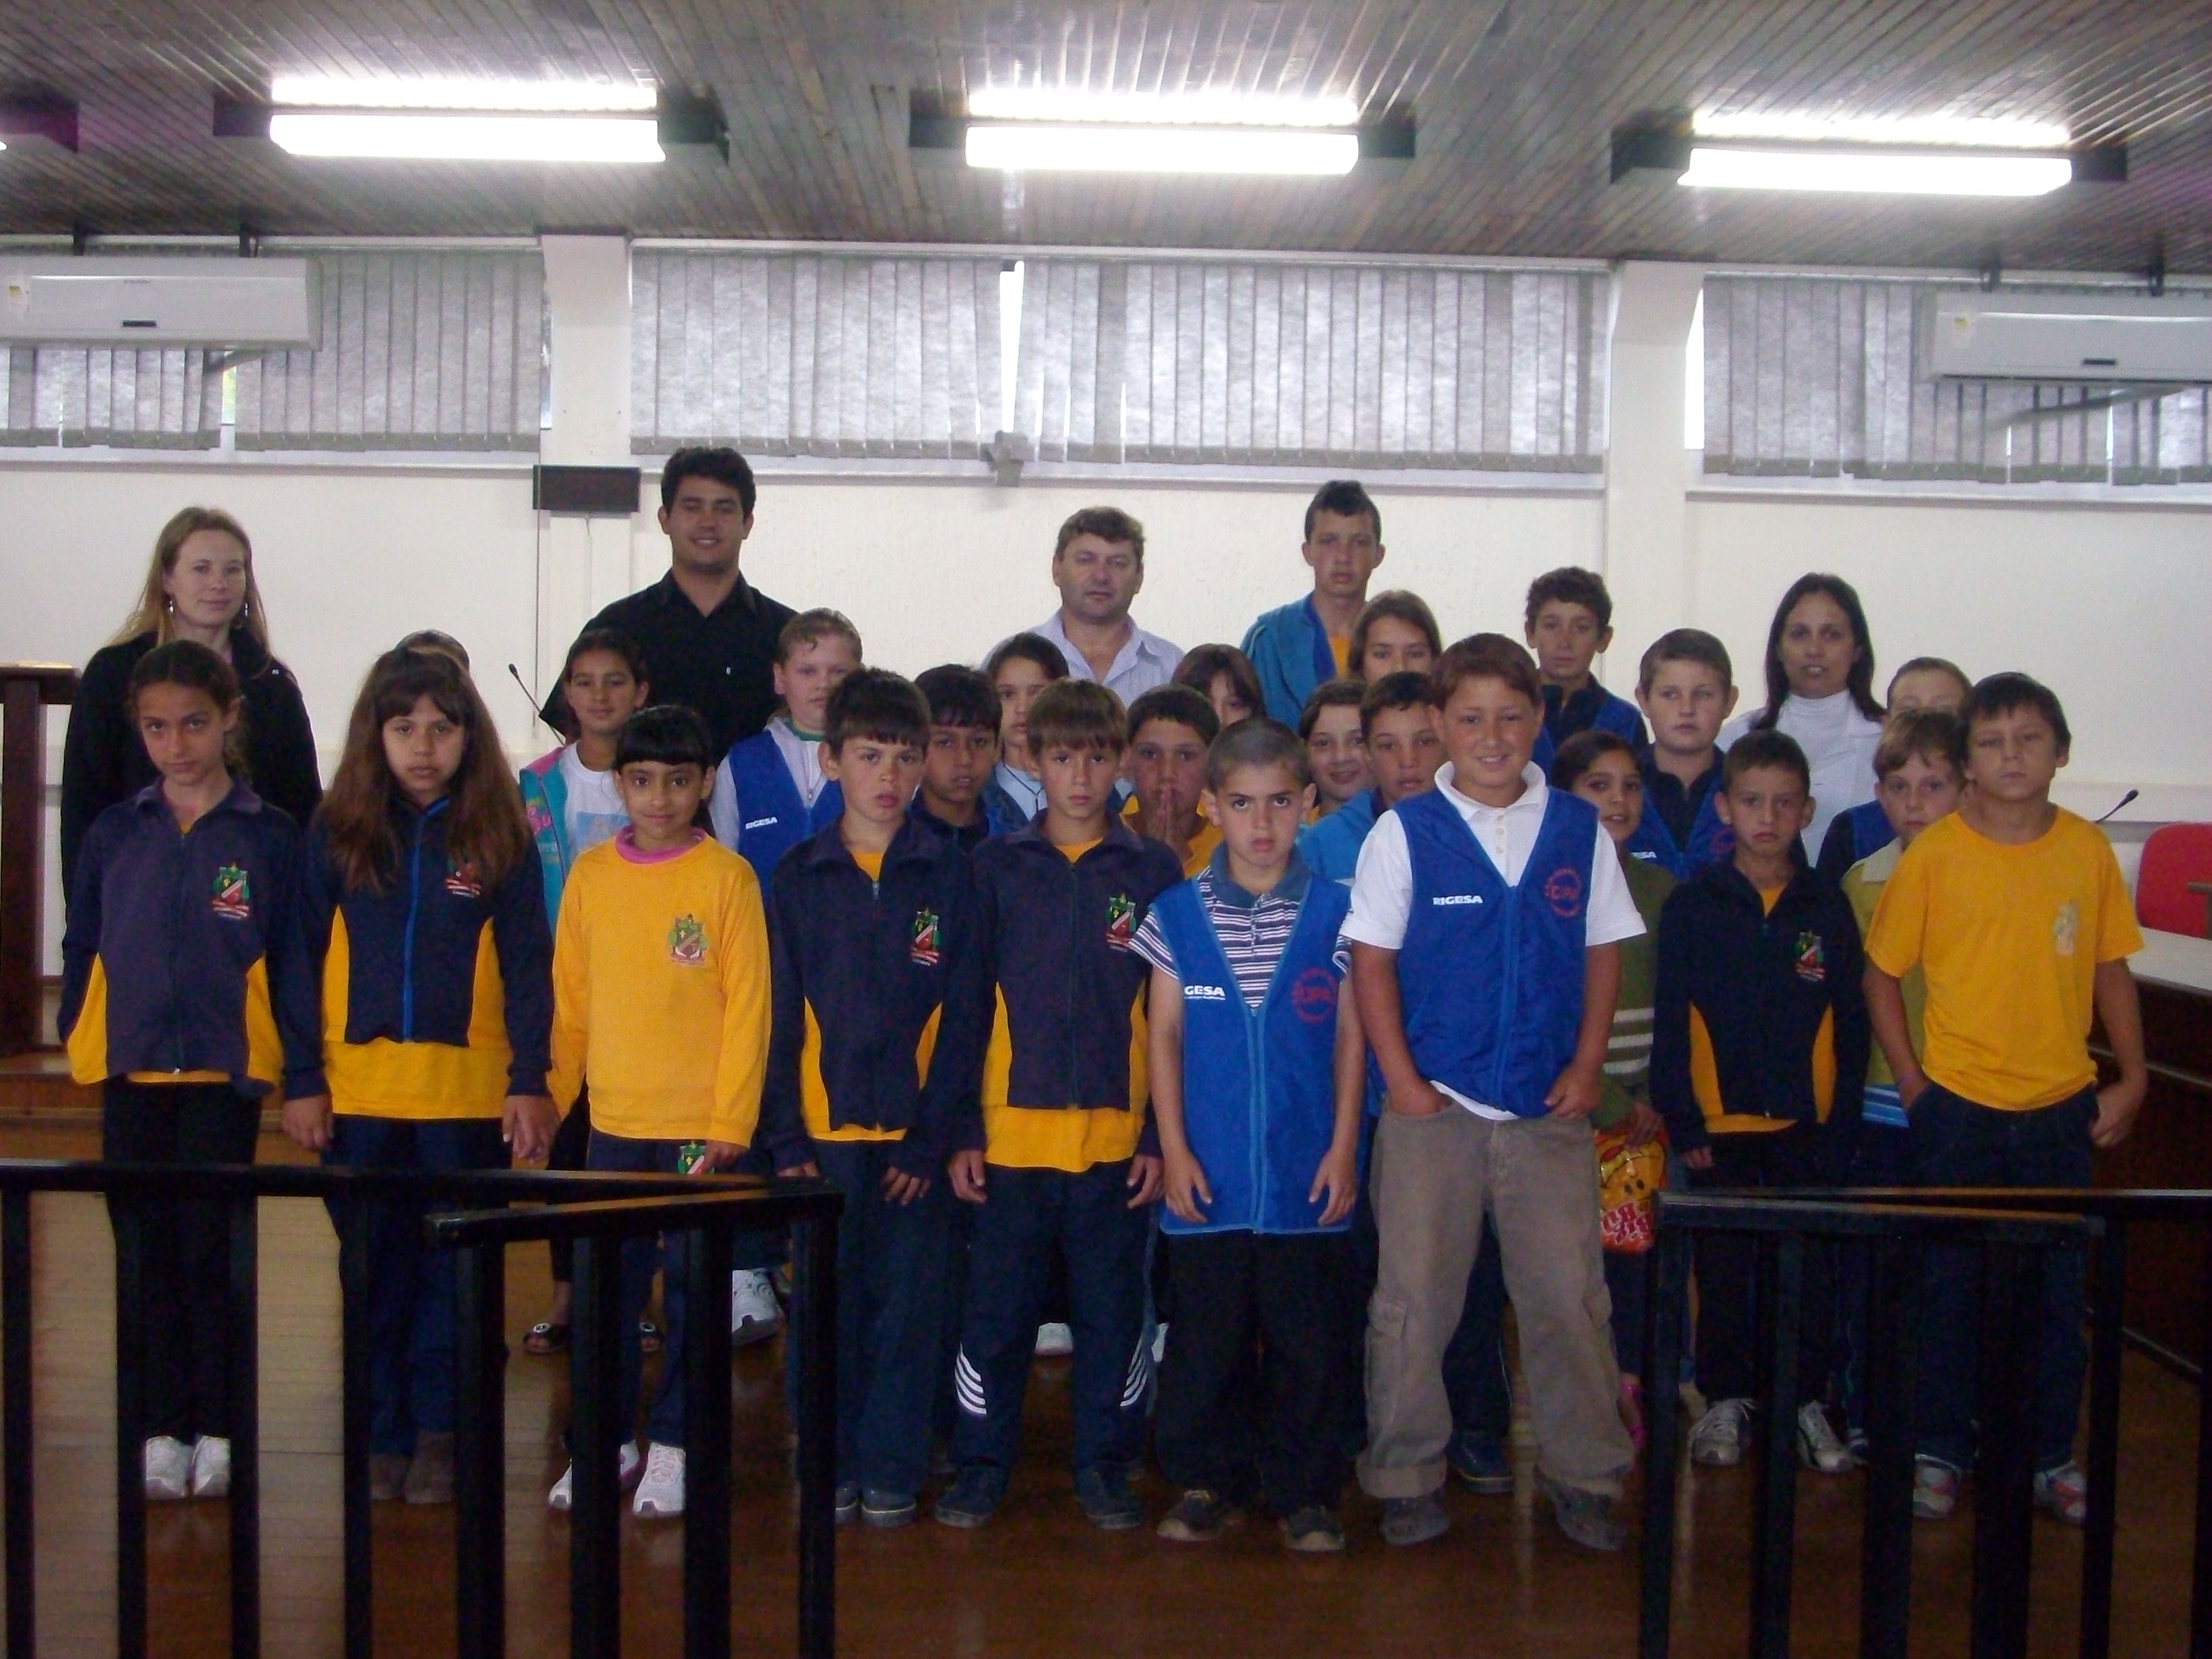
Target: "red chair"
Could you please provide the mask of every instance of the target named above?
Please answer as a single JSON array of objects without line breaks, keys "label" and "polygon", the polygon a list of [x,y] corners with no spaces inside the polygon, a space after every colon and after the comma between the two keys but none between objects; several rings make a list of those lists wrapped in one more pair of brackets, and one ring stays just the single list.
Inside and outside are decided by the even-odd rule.
[{"label": "red chair", "polygon": [[2212,925],[2208,925],[2208,907],[2212,902],[2204,890],[2191,891],[2191,883],[2212,885],[2212,823],[2187,823],[2160,825],[2144,842],[2136,887],[2136,905],[2138,920],[2144,927],[2201,938],[2212,937]]}]

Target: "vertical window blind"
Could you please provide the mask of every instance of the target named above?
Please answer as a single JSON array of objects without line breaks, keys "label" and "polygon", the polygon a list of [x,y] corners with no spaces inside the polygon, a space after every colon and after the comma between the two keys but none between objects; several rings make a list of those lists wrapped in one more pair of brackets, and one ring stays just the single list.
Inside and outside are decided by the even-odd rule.
[{"label": "vertical window blind", "polygon": [[9,447],[106,447],[176,449],[214,448],[221,442],[222,374],[206,372],[207,354],[196,350],[15,347],[0,350],[0,445]]},{"label": "vertical window blind", "polygon": [[240,449],[280,450],[534,451],[538,446],[548,366],[542,256],[532,250],[404,249],[310,252],[319,265],[322,318],[318,349],[271,353],[241,362],[236,368],[235,443]]},{"label": "vertical window blind", "polygon": [[1000,422],[1000,261],[995,258],[639,249],[631,258],[633,450],[659,455],[688,444],[728,443],[752,454],[974,459]]},{"label": "vertical window blind", "polygon": [[1605,450],[1606,276],[1598,271],[1050,257],[1026,262],[1015,381],[1015,421],[1042,460],[1305,465],[1597,472]]},{"label": "vertical window blind", "polygon": [[[2002,483],[2176,483],[2212,478],[2205,446],[2206,391],[2199,387],[2138,403],[2110,405],[2108,387],[2004,381],[1931,381],[1917,374],[1918,337],[1932,282],[1768,276],[1712,276],[1704,287],[1705,471],[1751,477],[1836,477]],[[2065,411],[2022,422],[2014,417],[2045,410]],[[2048,286],[2023,292],[2096,291]]]}]

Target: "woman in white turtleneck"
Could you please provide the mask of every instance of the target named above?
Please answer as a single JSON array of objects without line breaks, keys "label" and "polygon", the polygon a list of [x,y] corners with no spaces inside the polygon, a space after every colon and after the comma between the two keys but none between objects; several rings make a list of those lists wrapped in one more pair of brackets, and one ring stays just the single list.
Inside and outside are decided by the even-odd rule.
[{"label": "woman in white turtleneck", "polygon": [[1816,811],[1802,839],[1808,855],[1820,847],[1830,822],[1841,812],[1875,798],[1873,757],[1881,736],[1884,711],[1871,692],[1875,660],[1863,606],[1852,586],[1838,576],[1810,573],[1792,584],[1775,613],[1765,653],[1766,705],[1731,722],[1720,737],[1724,750],[1747,730],[1772,727],[1792,738],[1806,751]]}]

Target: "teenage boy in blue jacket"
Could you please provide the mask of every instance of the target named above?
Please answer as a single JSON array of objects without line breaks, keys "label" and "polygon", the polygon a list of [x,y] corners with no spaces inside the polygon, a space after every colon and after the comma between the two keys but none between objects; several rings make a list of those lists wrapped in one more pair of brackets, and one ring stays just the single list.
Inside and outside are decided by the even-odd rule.
[{"label": "teenage boy in blue jacket", "polygon": [[1717,736],[1738,701],[1728,652],[1717,637],[1697,629],[1678,629],[1663,635],[1645,650],[1640,662],[1637,702],[1650,724],[1651,744],[1641,756],[1645,809],[1636,831],[1621,848],[1628,856],[1665,867],[1680,883],[1709,865],[1729,856],[1732,842],[1718,805],[1722,765]]},{"label": "teenage boy in blue jacket", "polygon": [[1562,567],[1536,578],[1528,591],[1524,611],[1525,640],[1537,663],[1544,702],[1543,720],[1534,756],[1535,764],[1547,771],[1559,745],[1583,730],[1598,729],[1625,738],[1639,755],[1647,748],[1643,719],[1635,704],[1607,690],[1594,677],[1593,659],[1607,649],[1612,641],[1612,601],[1601,577],[1579,567]]},{"label": "teenage boy in blue jacket", "polygon": [[1315,796],[1304,747],[1286,726],[1263,717],[1231,726],[1211,747],[1202,802],[1224,837],[1205,869],[1156,902],[1135,943],[1152,969],[1149,1005],[1152,1095],[1165,1167],[1169,1331],[1154,1435],[1162,1471],[1185,1490],[1158,1531],[1176,1541],[1209,1541],[1262,1490],[1289,1547],[1305,1553],[1341,1550],[1345,1538],[1335,1510],[1349,1462],[1337,1430],[1358,1389],[1349,1336],[1359,1320],[1351,1236],[1364,1083],[1364,1046],[1344,979],[1349,959],[1340,933],[1351,899],[1343,885],[1311,878],[1295,851],[1296,832]]},{"label": "teenage boy in blue jacket", "polygon": [[975,1089],[987,1015],[968,858],[956,840],[909,816],[908,804],[921,778],[930,712],[913,684],[888,672],[862,669],[842,683],[828,702],[823,768],[842,785],[843,814],[778,864],[768,903],[774,1018],[760,1134],[781,1173],[826,1176],[847,1197],[839,1230],[837,1516],[887,1528],[911,1521],[927,1468],[951,1235],[950,1200],[942,1176],[948,1123]]},{"label": "teenage boy in blue jacket", "polygon": [[996,1001],[977,1109],[962,1114],[948,1167],[956,1195],[975,1206],[967,1307],[955,1370],[957,1479],[934,1510],[940,1522],[969,1528],[986,1523],[1001,1499],[1018,1447],[1023,1401],[1054,1248],[1065,1259],[1074,1346],[1072,1383],[1076,1492],[1088,1518],[1103,1528],[1133,1528],[1143,1520],[1127,1473],[1141,1448],[1152,1358],[1144,1336],[1147,1210],[1159,1194],[1160,1158],[1146,1113],[1145,1038],[1139,1005],[1149,973],[1133,941],[1152,901],[1183,878],[1175,854],[1128,830],[1110,811],[1127,737],[1120,702],[1096,682],[1066,679],[1046,687],[1029,712],[1026,737],[1047,805],[1036,821],[971,853],[981,937]]},{"label": "teenage boy in blue jacket", "polygon": [[1267,714],[1286,726],[1296,726],[1307,698],[1316,685],[1347,672],[1353,627],[1366,603],[1370,576],[1384,558],[1379,509],[1360,483],[1352,480],[1333,480],[1321,486],[1306,510],[1302,556],[1314,574],[1310,594],[1262,615],[1249,629],[1242,646],[1259,675]]}]

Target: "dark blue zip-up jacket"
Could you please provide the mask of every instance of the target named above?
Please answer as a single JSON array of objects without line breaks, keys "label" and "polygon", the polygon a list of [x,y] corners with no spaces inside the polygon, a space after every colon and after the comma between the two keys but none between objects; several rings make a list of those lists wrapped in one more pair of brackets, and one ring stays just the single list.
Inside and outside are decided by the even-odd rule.
[{"label": "dark blue zip-up jacket", "polygon": [[88,1084],[134,1072],[214,1072],[227,1074],[243,1094],[261,1095],[281,1080],[289,1096],[319,1093],[316,960],[301,935],[300,831],[290,818],[238,781],[218,805],[181,832],[157,781],[100,814],[80,846],[63,946],[64,969],[59,1023],[78,1081]]},{"label": "dark blue zip-up jacket", "polygon": [[[954,1116],[974,1107],[991,1014],[968,855],[953,838],[910,819],[884,854],[880,878],[872,880],[844,846],[841,824],[832,824],[804,842],[779,862],[769,891],[768,909],[774,1018],[760,1133],[779,1168],[790,1168],[813,1156],[804,1111],[810,1095],[824,1103],[829,1127],[905,1131],[892,1162],[904,1173],[939,1179]],[[925,1081],[918,1075],[919,1048],[933,1018],[937,1026]],[[820,1045],[815,1055],[806,1054],[810,1016]]]},{"label": "dark blue zip-up jacket", "polygon": [[1895,832],[1878,800],[1862,803],[1836,816],[1831,822],[1818,854],[1814,866],[1824,878],[1839,885],[1850,868],[1895,840]]},{"label": "dark blue zip-up jacket", "polygon": [[[505,1092],[513,1096],[544,1094],[552,1012],[551,941],[539,866],[535,858],[520,858],[496,888],[488,888],[447,847],[447,801],[440,800],[423,811],[395,797],[400,860],[380,887],[346,888],[319,825],[310,834],[306,884],[308,939],[327,975],[343,975],[343,1030],[329,1034],[325,1041],[358,1048],[380,1040],[467,1048],[483,1038],[477,1009],[479,959],[488,927],[495,963],[509,1058]],[[455,1102],[451,1116],[479,1115],[486,1102]],[[333,953],[334,919],[343,922],[345,950]],[[337,988],[335,980],[325,988],[326,1011]],[[364,1079],[367,1093],[377,1097],[376,1079]]]},{"label": "dark blue zip-up jacket", "polygon": [[[971,855],[990,981],[1006,1012],[1011,1059],[1006,1103],[1026,1109],[1132,1109],[1129,1058],[1133,1011],[1151,971],[1131,942],[1153,899],[1184,879],[1179,860],[1169,848],[1142,837],[1112,817],[1101,842],[1073,862],[1046,835],[1040,821],[982,844]],[[980,1109],[962,1114],[951,1150],[975,1150],[985,1145]],[[1153,1149],[1153,1125],[1146,1122],[1144,1146]]]}]

